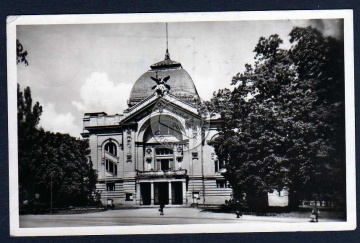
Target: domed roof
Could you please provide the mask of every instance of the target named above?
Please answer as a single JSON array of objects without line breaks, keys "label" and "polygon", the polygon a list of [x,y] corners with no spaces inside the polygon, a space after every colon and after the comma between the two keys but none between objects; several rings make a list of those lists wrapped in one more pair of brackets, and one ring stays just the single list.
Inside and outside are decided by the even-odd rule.
[{"label": "domed roof", "polygon": [[157,84],[151,77],[156,78],[154,77],[164,78],[168,76],[170,77],[166,83],[170,88],[169,93],[181,99],[188,100],[190,95],[194,98],[198,99],[198,94],[195,86],[190,76],[187,71],[183,69],[181,64],[175,61],[171,60],[167,51],[165,56],[165,60],[154,64],[150,66],[151,69],[144,73],[134,84],[130,94],[129,107],[137,103],[151,95],[156,91],[152,88]]}]

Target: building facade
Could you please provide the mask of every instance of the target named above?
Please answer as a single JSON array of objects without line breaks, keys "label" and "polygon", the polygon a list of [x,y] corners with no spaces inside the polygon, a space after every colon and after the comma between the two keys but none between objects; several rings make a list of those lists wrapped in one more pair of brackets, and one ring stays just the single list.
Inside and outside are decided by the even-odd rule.
[{"label": "building facade", "polygon": [[216,135],[216,129],[220,121],[216,119],[210,119],[202,110],[202,104],[192,79],[180,63],[171,60],[167,50],[164,60],[155,64],[136,81],[132,89],[128,103],[129,108],[125,110],[122,114],[108,115],[104,112],[86,113],[83,119],[83,137],[89,140],[91,152],[90,157],[94,168],[98,174],[97,189],[101,196],[101,201],[105,204],[111,202],[116,205],[138,206],[166,204],[171,205],[212,204],[222,204],[231,198],[232,191],[222,174],[225,170],[216,158],[213,147],[208,144]]},{"label": "building facade", "polygon": [[[171,60],[167,50],[165,59],[150,66],[150,70],[146,72],[134,83],[128,102],[129,109],[123,110],[123,114],[108,115],[104,112],[86,113],[83,119],[83,138],[88,139],[91,151],[90,156],[93,166],[98,174],[97,190],[100,194],[102,203],[129,206],[147,206],[163,204],[170,205],[213,204],[224,204],[226,200],[231,199],[232,190],[222,174],[225,172],[225,166],[218,161],[213,148],[209,143],[217,135],[217,128],[222,121],[207,114],[197,92],[196,88],[190,76],[179,62]],[[268,194],[269,206],[288,206],[288,192],[284,190],[280,192],[275,191]]]}]

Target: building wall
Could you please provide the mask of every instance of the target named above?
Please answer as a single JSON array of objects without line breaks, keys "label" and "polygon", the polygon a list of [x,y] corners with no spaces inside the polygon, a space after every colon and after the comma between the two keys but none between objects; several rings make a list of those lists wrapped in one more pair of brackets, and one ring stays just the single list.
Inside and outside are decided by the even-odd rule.
[{"label": "building wall", "polygon": [[273,192],[269,192],[268,194],[268,198],[269,206],[273,206],[282,207],[288,206],[288,191],[285,189],[283,189],[283,190],[279,192],[275,190]]},{"label": "building wall", "polygon": [[231,197],[232,189],[228,187],[220,188],[218,187],[216,182],[216,178],[209,178],[205,180],[206,194],[206,204],[225,204],[225,200],[229,200]]},{"label": "building wall", "polygon": [[[101,123],[93,117],[85,124],[93,124],[93,128],[89,134],[90,155],[94,167],[98,173],[98,180],[97,189],[101,194],[101,200],[105,206],[108,199],[112,199],[112,202],[116,205],[123,205],[132,206],[139,205],[139,197],[140,191],[137,187],[136,182],[137,171],[149,171],[149,168],[155,169],[154,165],[155,161],[155,152],[152,147],[152,161],[151,168],[146,162],[147,155],[144,154],[144,148],[141,143],[143,138],[144,132],[142,128],[150,117],[151,114],[139,118],[137,130],[128,128],[123,129],[119,127],[109,128],[103,128],[101,124],[107,124],[107,116],[101,116]],[[216,124],[211,124],[204,142],[205,143],[201,143],[201,133],[197,132],[202,128],[200,126],[192,127],[186,127],[184,118],[172,114],[183,124],[189,143],[190,150],[184,149],[183,154],[183,160],[181,163],[181,168],[186,169],[187,173],[186,194],[185,192],[186,199],[183,204],[199,203],[200,204],[223,204],[231,198],[232,189],[227,186],[227,183],[219,171],[215,172],[215,165],[216,155],[213,147],[209,145],[209,141],[217,135]],[[111,139],[117,146],[117,155],[118,159],[117,168],[117,175],[115,176],[105,171],[105,165],[102,161],[104,154],[104,146]],[[269,202],[270,206],[286,206],[288,201],[286,194],[279,195],[275,193],[269,193]],[[106,184],[114,183],[115,187],[114,190],[107,190]],[[175,167],[175,171],[179,167],[174,159]],[[177,156],[176,147],[174,149],[174,158]],[[172,107],[169,107],[165,112],[170,112]],[[115,119],[112,115],[111,121]],[[196,152],[196,159],[194,156]],[[197,136],[191,136],[197,134]]]},{"label": "building wall", "polygon": [[[99,181],[99,183],[97,183],[96,188],[98,190],[101,192],[101,201],[103,205],[107,205],[107,200],[110,199],[112,200],[114,204],[122,204],[124,200],[125,195],[124,197],[123,181],[119,181],[113,180],[112,181],[108,180],[106,182],[104,181]],[[115,183],[115,189],[114,191],[110,191],[106,190],[106,183]]]}]

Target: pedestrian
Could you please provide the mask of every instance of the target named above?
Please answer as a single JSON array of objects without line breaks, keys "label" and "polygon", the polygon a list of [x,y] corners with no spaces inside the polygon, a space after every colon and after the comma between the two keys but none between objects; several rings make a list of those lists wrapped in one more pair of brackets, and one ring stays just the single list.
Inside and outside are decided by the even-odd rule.
[{"label": "pedestrian", "polygon": [[310,215],[311,219],[310,223],[311,222],[318,222],[318,219],[320,211],[316,205],[317,204],[313,204],[312,207],[311,217]]},{"label": "pedestrian", "polygon": [[160,215],[164,215],[163,208],[164,210],[165,205],[162,203],[160,203],[160,209],[159,207]]},{"label": "pedestrian", "polygon": [[237,217],[235,218],[241,218],[242,217],[241,210],[240,212],[241,205],[239,201],[237,199],[236,204],[236,209],[235,213]]}]

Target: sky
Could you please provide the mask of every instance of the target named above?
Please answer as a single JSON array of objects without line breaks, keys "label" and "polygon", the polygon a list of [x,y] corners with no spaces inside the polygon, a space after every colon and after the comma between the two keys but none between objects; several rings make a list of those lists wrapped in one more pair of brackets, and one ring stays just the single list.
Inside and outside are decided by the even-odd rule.
[{"label": "sky", "polygon": [[[150,69],[151,65],[164,59],[166,47],[166,34],[165,23],[122,23],[118,24],[29,25],[17,26],[17,37],[27,52],[28,67],[20,63],[17,67],[17,79],[22,89],[27,86],[31,87],[33,101],[39,101],[43,108],[43,112],[39,125],[48,131],[66,133],[76,137],[81,137],[82,127],[82,119],[85,112],[99,112],[103,111],[109,114],[121,114],[126,108],[132,86],[141,75]],[[214,91],[223,88],[230,88],[231,78],[243,70],[246,63],[252,64],[254,60],[254,49],[261,36],[268,37],[272,34],[278,34],[284,41],[282,48],[290,48],[288,35],[294,26],[306,27],[310,25],[322,31],[324,35],[330,35],[336,38],[342,38],[342,21],[335,19],[331,20],[298,20],[211,22],[185,22],[168,24],[168,45],[171,59],[180,62],[185,70],[189,73],[193,80],[200,96],[204,100],[210,100]]]}]

